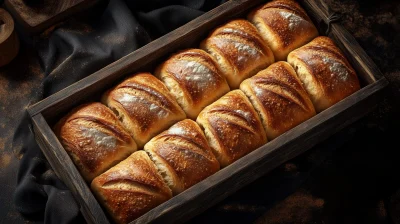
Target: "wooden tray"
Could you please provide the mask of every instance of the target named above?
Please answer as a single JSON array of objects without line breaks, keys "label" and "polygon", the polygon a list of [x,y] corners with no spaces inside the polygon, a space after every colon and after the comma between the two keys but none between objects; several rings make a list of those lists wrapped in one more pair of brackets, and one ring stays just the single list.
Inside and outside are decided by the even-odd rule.
[{"label": "wooden tray", "polygon": [[[225,168],[150,211],[131,223],[175,223],[183,222],[198,214],[285,162],[304,152],[339,130],[355,121],[373,109],[382,97],[383,89],[388,83],[372,61],[366,54],[351,35],[340,24],[331,24],[329,35],[343,51],[357,72],[362,85],[362,89],[303,123],[247,155]],[[58,176],[63,180],[73,193],[81,207],[81,211],[89,223],[110,223],[106,215],[51,129],[55,122],[68,111],[78,105],[89,100],[98,100],[102,92],[119,82],[124,76],[139,71],[153,71],[154,66],[166,59],[166,57],[177,50],[189,47],[197,47],[201,40],[205,38],[211,29],[232,19],[244,16],[254,7],[267,2],[266,0],[231,0],[181,27],[165,35],[93,74],[31,106],[28,110],[33,122],[33,128],[36,139],[46,157]],[[323,0],[299,0],[317,26],[324,29],[328,26],[320,26],[332,18]],[[325,30],[321,30],[319,34],[324,34]]]}]

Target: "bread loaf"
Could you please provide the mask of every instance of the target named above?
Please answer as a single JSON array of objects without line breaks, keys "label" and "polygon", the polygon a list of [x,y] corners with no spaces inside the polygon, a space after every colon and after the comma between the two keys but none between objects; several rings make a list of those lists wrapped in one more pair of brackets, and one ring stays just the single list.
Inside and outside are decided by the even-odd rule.
[{"label": "bread loaf", "polygon": [[360,89],[360,85],[356,74],[354,70],[340,50],[336,47],[334,43],[330,38],[321,36],[316,38],[308,44],[298,49],[291,52],[288,57],[288,61],[295,69],[305,88],[310,96],[315,107],[318,112],[322,111],[348,96]]},{"label": "bread loaf", "polygon": [[187,119],[177,123],[167,130],[156,136],[145,145],[144,149],[155,163],[166,182],[172,190],[174,195],[178,194],[188,188],[218,171],[220,167],[218,162],[213,154],[201,129],[196,122],[189,119]]},{"label": "bread loaf", "polygon": [[64,117],[55,125],[54,130],[60,141],[71,158],[86,181],[90,182],[94,178],[122,160],[129,156],[132,152],[136,151],[137,147],[135,142],[110,109],[99,103],[90,103],[79,106]]},{"label": "bread loaf", "polygon": [[118,223],[128,223],[139,217],[153,208],[166,201],[172,197],[171,191],[163,180],[156,167],[144,151],[137,151],[126,159],[99,176],[95,178],[91,184],[91,188],[102,205],[106,208],[113,219]]},{"label": "bread loaf", "polygon": [[248,19],[256,26],[264,40],[266,41],[273,52],[276,61],[285,61],[289,52],[307,43],[317,36],[318,36],[318,31],[304,10],[300,7],[298,3],[292,0],[275,0],[255,9],[248,15]]},{"label": "bread loaf", "polygon": [[149,73],[140,73],[127,79],[114,88],[103,95],[102,102],[112,109],[119,117],[122,121],[123,124],[133,137],[140,148],[153,137],[176,122],[186,118],[187,117],[165,85],[155,77]]},{"label": "bread loaf", "polygon": [[215,61],[209,54],[202,50],[198,49],[189,49],[180,52],[170,57],[170,58],[157,68],[155,74],[168,88],[179,104],[183,109],[189,118],[195,119],[200,111],[205,107],[229,91],[229,87],[224,77],[219,70]]},{"label": "bread loaf", "polygon": [[276,62],[266,69],[261,71],[256,75],[246,80],[241,84],[240,88],[249,98],[255,108],[259,113],[265,129],[268,139],[271,140],[304,121],[315,115],[315,110],[311,101],[307,93],[303,87],[293,68],[286,62]]},{"label": "bread loaf", "polygon": [[249,22],[242,19],[233,20],[222,26],[216,29],[202,42],[200,47],[210,53],[216,60],[222,73],[226,78],[231,88],[234,89],[238,88],[241,82],[245,79],[254,75],[259,71],[274,62],[274,57],[272,52],[260,35],[255,27]]},{"label": "bread loaf", "polygon": [[240,158],[266,143],[267,139],[259,117],[247,97],[239,90],[235,90],[228,93],[212,104],[206,107],[198,116],[197,121],[203,129],[210,146],[212,149],[214,154],[220,163],[221,167],[225,167]]}]

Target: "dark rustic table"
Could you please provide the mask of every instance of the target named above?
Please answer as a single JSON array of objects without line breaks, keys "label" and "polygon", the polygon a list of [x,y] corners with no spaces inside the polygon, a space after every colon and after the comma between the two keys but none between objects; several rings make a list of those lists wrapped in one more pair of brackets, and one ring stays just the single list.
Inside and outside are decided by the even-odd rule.
[{"label": "dark rustic table", "polygon": [[[326,0],[332,10],[342,14],[341,22],[354,36],[390,82],[385,98],[374,112],[297,158],[285,164],[190,221],[197,223],[231,220],[235,223],[325,223],[400,223],[400,149],[398,145],[400,119],[398,115],[400,111],[400,1],[380,0],[371,1],[357,0]],[[37,217],[22,217],[11,201],[16,184],[19,162],[24,155],[20,151],[21,143],[12,139],[19,120],[23,118],[27,106],[34,102],[29,102],[29,96],[35,94],[44,76],[35,51],[25,44],[22,44],[18,57],[6,66],[0,69],[0,223],[33,223],[40,222]]]}]

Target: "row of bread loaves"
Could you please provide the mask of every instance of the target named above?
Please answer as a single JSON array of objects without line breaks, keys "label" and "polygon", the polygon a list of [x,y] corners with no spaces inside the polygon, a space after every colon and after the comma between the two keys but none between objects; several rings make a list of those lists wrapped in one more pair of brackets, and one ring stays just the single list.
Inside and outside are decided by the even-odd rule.
[{"label": "row of bread loaves", "polygon": [[189,49],[178,52],[155,69],[154,76],[149,73],[140,73],[126,79],[103,95],[102,102],[85,104],[73,110],[56,124],[54,130],[60,141],[87,182],[91,182],[92,190],[117,223],[127,223],[214,173],[275,138],[356,91],[360,88],[356,73],[332,40],[326,37],[316,37],[318,33],[305,11],[293,0],[277,0],[266,4],[252,11],[248,16],[249,21],[241,19],[233,20],[214,30],[200,45],[200,49]]}]

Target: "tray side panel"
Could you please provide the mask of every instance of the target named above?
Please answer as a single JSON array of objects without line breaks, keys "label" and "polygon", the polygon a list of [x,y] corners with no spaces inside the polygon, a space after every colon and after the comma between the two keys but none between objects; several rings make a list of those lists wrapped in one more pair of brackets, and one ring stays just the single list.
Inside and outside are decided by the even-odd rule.
[{"label": "tray side panel", "polygon": [[383,77],[383,75],[377,66],[362,48],[356,40],[344,27],[339,24],[331,24],[331,31],[329,35],[339,46],[342,49],[346,49],[344,51],[347,58],[353,66],[356,71],[361,75],[361,77],[367,78],[366,82],[371,83]]},{"label": "tray side panel", "polygon": [[[361,81],[365,83],[370,84],[375,82],[383,76],[382,74],[370,57],[369,57],[356,40],[341,24],[340,26],[340,20],[335,22],[331,22],[333,17],[338,17],[339,15],[332,13],[328,8],[325,2],[321,0],[300,0],[302,5],[313,20],[316,26],[317,25],[319,29],[320,35],[326,35],[326,31],[328,32],[328,36],[333,39],[338,46],[344,53],[346,57],[357,72],[359,77]],[[324,28],[328,29],[328,23],[330,23],[330,30],[322,30],[321,23],[325,24]]]},{"label": "tray side panel", "polygon": [[219,171],[215,174],[197,184],[147,213],[130,224],[149,223],[181,223],[200,213],[228,196],[243,187],[285,162],[299,155],[343,128],[357,120],[373,109],[379,101],[382,90],[388,83],[386,79],[381,79],[375,83],[368,86],[347,98],[287,132],[232,164]]},{"label": "tray side panel", "polygon": [[75,198],[80,205],[82,213],[87,221],[90,223],[109,223],[109,222],[105,214],[84,180],[68,155],[41,114],[36,114],[32,119],[33,127],[35,138],[51,166],[54,170],[58,177],[60,177],[67,186],[72,192]]}]

